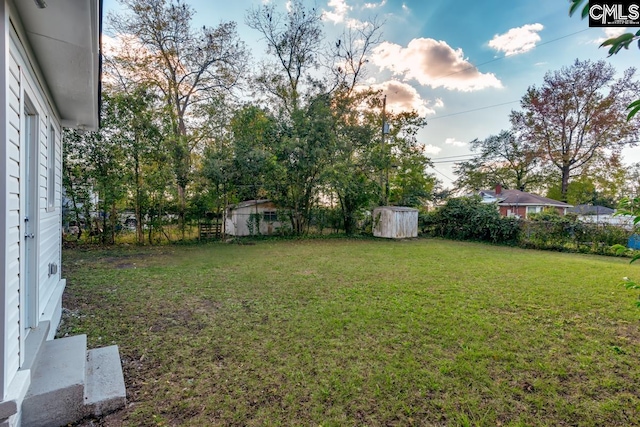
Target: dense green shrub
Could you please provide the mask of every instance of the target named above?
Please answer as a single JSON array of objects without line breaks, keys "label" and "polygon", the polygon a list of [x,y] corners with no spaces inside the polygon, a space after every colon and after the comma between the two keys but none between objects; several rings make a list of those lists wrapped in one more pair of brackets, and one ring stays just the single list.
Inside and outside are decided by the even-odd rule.
[{"label": "dense green shrub", "polygon": [[516,245],[526,248],[611,255],[615,255],[614,245],[626,245],[630,232],[620,227],[610,225],[583,223],[574,215],[561,216],[553,209],[530,215],[527,220],[501,217],[495,205],[482,203],[480,198],[452,198],[444,205],[435,211],[419,215],[419,226],[422,233],[430,236],[459,240],[476,240],[497,243]]},{"label": "dense green shrub", "polygon": [[576,251],[584,253],[591,253],[609,255],[614,255],[611,246],[618,244],[626,245],[630,232],[620,227],[606,224],[599,224],[585,223],[578,220],[576,216],[572,215],[561,216],[556,213],[548,212],[543,212],[538,214],[530,215],[529,220],[522,223],[521,246],[529,248],[568,251]]},{"label": "dense green shrub", "polygon": [[474,197],[462,197],[448,200],[446,204],[434,212],[420,216],[420,225],[423,232],[439,237],[460,240],[477,240],[495,243],[516,244],[519,239],[519,227],[517,218],[502,218],[495,205],[482,203],[480,198]]}]

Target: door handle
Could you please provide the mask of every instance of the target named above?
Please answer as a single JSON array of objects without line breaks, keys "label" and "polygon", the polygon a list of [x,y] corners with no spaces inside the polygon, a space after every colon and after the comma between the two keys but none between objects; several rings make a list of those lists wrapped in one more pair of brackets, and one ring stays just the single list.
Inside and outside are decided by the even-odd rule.
[{"label": "door handle", "polygon": [[34,239],[35,237],[33,233],[25,233],[25,236],[23,237],[28,238]]}]

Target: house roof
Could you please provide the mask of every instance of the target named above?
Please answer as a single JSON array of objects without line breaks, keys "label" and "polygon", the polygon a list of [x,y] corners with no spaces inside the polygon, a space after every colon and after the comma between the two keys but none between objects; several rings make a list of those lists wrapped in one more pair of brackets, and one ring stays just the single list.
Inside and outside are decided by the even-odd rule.
[{"label": "house roof", "polygon": [[40,9],[35,1],[15,0],[14,4],[34,55],[32,59],[37,62],[60,116],[63,126],[91,130],[97,130],[99,121],[100,81],[101,64],[100,59],[100,41],[102,5],[102,0],[48,0],[41,2],[47,6]]},{"label": "house roof", "polygon": [[578,205],[568,209],[568,212],[576,213],[582,215],[610,215],[616,212],[614,209],[602,206],[587,205],[583,204],[582,205]]},{"label": "house roof", "polygon": [[506,206],[544,206],[553,207],[570,208],[572,205],[559,201],[529,193],[518,190],[503,189],[500,194],[496,195],[495,191],[491,191],[485,190],[481,191],[481,195],[497,199],[499,205]]}]

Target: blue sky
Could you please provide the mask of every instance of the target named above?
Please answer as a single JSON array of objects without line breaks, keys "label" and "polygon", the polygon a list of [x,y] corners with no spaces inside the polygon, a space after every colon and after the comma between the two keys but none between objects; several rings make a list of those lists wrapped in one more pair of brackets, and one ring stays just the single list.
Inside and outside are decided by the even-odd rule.
[{"label": "blue sky", "polygon": [[[327,39],[332,40],[347,26],[375,17],[384,21],[383,40],[370,58],[368,74],[369,83],[383,89],[387,95],[390,108],[414,108],[426,116],[428,124],[419,134],[419,141],[426,146],[425,154],[435,162],[432,171],[448,187],[454,178],[451,161],[470,154],[468,142],[476,138],[483,139],[509,127],[508,117],[511,110],[519,108],[519,101],[529,86],[541,84],[545,73],[569,65],[576,59],[608,60],[620,72],[636,64],[639,52],[632,50],[608,59],[606,50],[597,47],[607,36],[604,29],[588,28],[588,22],[568,15],[569,2],[560,0],[414,0],[320,0],[304,2],[323,11]],[[236,21],[241,38],[247,43],[256,60],[263,54],[264,48],[257,33],[246,26],[244,20],[247,10],[268,0],[186,0],[197,11],[193,24],[214,26],[223,21]],[[628,163],[640,161],[640,149],[626,149],[623,158]],[[107,13],[120,7],[116,0],[104,0],[106,32],[108,29]],[[286,1],[270,0],[284,10]]]}]

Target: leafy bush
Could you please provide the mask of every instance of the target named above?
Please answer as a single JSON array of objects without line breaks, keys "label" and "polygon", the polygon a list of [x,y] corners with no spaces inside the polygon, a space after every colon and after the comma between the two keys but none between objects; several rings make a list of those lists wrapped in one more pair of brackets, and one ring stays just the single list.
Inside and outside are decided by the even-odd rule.
[{"label": "leafy bush", "polygon": [[446,204],[433,213],[425,214],[420,217],[420,226],[423,232],[440,237],[459,240],[477,240],[497,243],[516,244],[519,239],[519,229],[518,220],[514,218],[505,218],[501,217],[495,205],[482,203],[479,197],[462,197],[448,200]]},{"label": "leafy bush", "polygon": [[530,216],[528,221],[522,222],[522,238],[521,243],[523,247],[539,249],[567,251],[608,255],[616,254],[610,247],[618,244],[625,245],[629,237],[629,232],[623,228],[611,225],[585,223],[578,220],[576,216],[570,215],[562,216],[545,212]]},{"label": "leafy bush", "polygon": [[620,227],[609,225],[583,223],[574,215],[561,216],[555,209],[545,210],[536,214],[531,214],[527,220],[501,217],[495,205],[482,203],[479,198],[458,198],[450,200],[439,209],[419,216],[419,227],[423,234],[457,240],[474,240],[515,245],[525,248],[610,255],[616,255],[615,245],[626,245],[630,232]]}]

